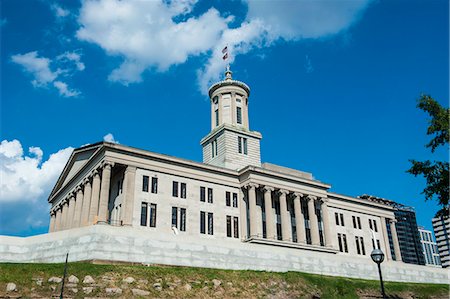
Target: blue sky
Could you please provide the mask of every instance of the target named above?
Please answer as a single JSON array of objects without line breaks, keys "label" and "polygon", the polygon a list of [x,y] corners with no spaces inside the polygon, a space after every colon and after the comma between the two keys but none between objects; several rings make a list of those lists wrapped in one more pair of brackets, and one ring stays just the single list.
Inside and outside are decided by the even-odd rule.
[{"label": "blue sky", "polygon": [[415,107],[421,93],[427,93],[447,107],[449,96],[449,12],[448,1],[239,1],[112,1],[21,1],[1,0],[1,146],[0,234],[29,235],[46,232],[48,224],[47,196],[73,148],[106,139],[160,153],[201,161],[200,139],[210,131],[210,107],[206,92],[210,83],[222,77],[224,66],[219,50],[228,43],[234,78],[245,82],[251,87],[250,108],[250,128],[263,134],[261,146],[263,161],[311,172],[316,179],[332,184],[332,192],[355,196],[366,193],[394,200],[416,208],[418,223],[431,230],[430,219],[438,209],[436,202],[425,202],[421,193],[426,181],[406,173],[411,158],[448,160],[447,149],[442,148],[432,155],[424,146],[430,138],[426,136],[427,115]]}]

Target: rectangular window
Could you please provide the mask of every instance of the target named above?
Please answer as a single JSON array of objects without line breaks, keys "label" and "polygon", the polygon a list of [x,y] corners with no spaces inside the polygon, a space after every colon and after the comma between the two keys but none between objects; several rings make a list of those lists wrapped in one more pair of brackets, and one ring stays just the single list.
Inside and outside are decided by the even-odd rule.
[{"label": "rectangular window", "polygon": [[237,125],[238,124],[242,124],[242,108],[240,107],[236,107]]},{"label": "rectangular window", "polygon": [[361,229],[362,228],[361,225],[361,221],[360,217],[357,217],[358,228]]},{"label": "rectangular window", "polygon": [[149,177],[147,176],[143,176],[143,180],[142,191],[144,192],[148,192],[149,182]]},{"label": "rectangular window", "polygon": [[339,217],[338,213],[335,213],[335,220],[337,227],[339,224]]},{"label": "rectangular window", "polygon": [[186,209],[184,208],[180,208],[180,228],[179,226],[180,231],[186,231]]},{"label": "rectangular window", "polygon": [[172,196],[174,197],[178,197],[178,182],[174,181],[173,180],[173,185]]},{"label": "rectangular window", "polygon": [[230,216],[226,216],[226,223],[227,233],[227,237],[232,237],[232,217]]},{"label": "rectangular window", "polygon": [[347,243],[346,234],[342,234],[343,239],[344,251],[348,253],[348,248]]},{"label": "rectangular window", "polygon": [[380,249],[381,249],[380,242],[380,240],[378,239],[376,240],[377,248]]},{"label": "rectangular window", "polygon": [[201,234],[205,234],[206,233],[205,226],[205,212],[201,211],[200,214],[200,232]]},{"label": "rectangular window", "polygon": [[373,220],[369,219],[369,227],[372,231],[373,230],[372,221]]},{"label": "rectangular window", "polygon": [[217,108],[215,111],[215,120],[216,126],[219,126],[219,112]]},{"label": "rectangular window", "polygon": [[343,252],[343,247],[341,234],[339,233],[337,234],[338,238],[339,251],[342,252]]},{"label": "rectangular window", "polygon": [[242,137],[238,137],[238,153],[242,153]]},{"label": "rectangular window", "polygon": [[150,227],[156,227],[156,221],[157,209],[157,205],[155,204],[150,204]]},{"label": "rectangular window", "polygon": [[209,235],[213,235],[213,213],[208,213],[208,233]]},{"label": "rectangular window", "polygon": [[356,244],[357,254],[361,254],[361,252],[359,242],[359,237],[357,236],[355,236],[355,240]]},{"label": "rectangular window", "polygon": [[360,237],[361,248],[362,254],[363,255],[367,254],[365,252],[364,240],[363,237]]},{"label": "rectangular window", "polygon": [[143,226],[147,226],[147,214],[148,204],[143,202],[142,201],[141,208],[141,214],[140,225]]},{"label": "rectangular window", "polygon": [[208,203],[213,203],[213,190],[212,188],[208,188]]},{"label": "rectangular window", "polygon": [[182,183],[180,184],[181,192],[180,197],[185,199],[186,197],[186,192],[187,194],[186,187],[186,183]]},{"label": "rectangular window", "polygon": [[215,158],[213,157],[217,156],[217,140],[213,140],[211,143],[212,154],[212,158]]},{"label": "rectangular window", "polygon": [[356,217],[354,216],[352,216],[353,226],[356,230],[357,227],[356,220]]},{"label": "rectangular window", "polygon": [[172,227],[177,227],[178,229],[178,224],[177,226],[178,220],[178,208],[176,207],[172,207]]},{"label": "rectangular window", "polygon": [[378,232],[376,220],[373,220],[373,224],[375,232]]},{"label": "rectangular window", "polygon": [[345,226],[344,221],[344,217],[342,213],[340,213],[341,226]]},{"label": "rectangular window", "polygon": [[205,202],[205,198],[206,196],[205,197],[206,190],[205,192],[205,187],[200,187],[200,201]]},{"label": "rectangular window", "polygon": [[158,185],[158,178],[156,177],[152,177],[151,193],[157,194],[155,193],[157,193]]},{"label": "rectangular window", "polygon": [[239,238],[239,224],[238,217],[233,217],[233,221],[234,233],[234,238]]},{"label": "rectangular window", "polygon": [[371,241],[372,239],[372,243],[373,249],[377,248],[375,246],[375,241],[372,237]]},{"label": "rectangular window", "polygon": [[243,138],[243,146],[244,154],[246,155],[248,154],[247,143],[247,138]]},{"label": "rectangular window", "polygon": [[238,198],[237,193],[233,193],[233,207],[237,208],[238,206]]},{"label": "rectangular window", "polygon": [[[227,191],[226,192],[226,206],[231,206],[231,193]],[[231,219],[230,222],[231,224]]]}]

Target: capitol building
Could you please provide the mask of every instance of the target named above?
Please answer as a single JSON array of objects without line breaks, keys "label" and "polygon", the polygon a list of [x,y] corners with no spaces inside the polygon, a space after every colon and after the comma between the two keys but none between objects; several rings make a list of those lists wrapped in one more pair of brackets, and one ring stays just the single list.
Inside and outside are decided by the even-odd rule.
[{"label": "capitol building", "polygon": [[[48,199],[51,205],[49,234],[25,238],[19,242],[17,237],[0,237],[0,254],[2,261],[41,261],[60,262],[68,250],[73,260],[101,260],[233,269],[247,269],[277,271],[298,271],[331,275],[377,279],[376,265],[371,261],[370,254],[375,247],[385,252],[384,273],[387,280],[446,283],[448,274],[445,270],[403,263],[397,234],[394,207],[371,197],[353,197],[330,192],[331,185],[318,180],[310,173],[262,162],[260,145],[261,133],[251,130],[249,115],[251,96],[249,85],[234,79],[228,67],[224,79],[209,87],[211,122],[211,131],[200,141],[203,153],[203,163],[197,162],[114,143],[100,142],[75,149],[61,174]],[[14,252],[13,246],[21,246],[27,257]]]}]

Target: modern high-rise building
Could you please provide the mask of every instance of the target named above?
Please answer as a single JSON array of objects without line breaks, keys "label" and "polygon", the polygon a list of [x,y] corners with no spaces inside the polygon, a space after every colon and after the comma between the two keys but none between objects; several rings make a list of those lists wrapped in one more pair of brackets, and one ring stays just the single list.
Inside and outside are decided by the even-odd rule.
[{"label": "modern high-rise building", "polygon": [[[359,198],[381,202],[394,208],[394,210],[397,232],[397,236],[401,253],[401,258],[403,262],[412,264],[425,265],[425,258],[422,250],[422,246],[417,225],[416,216],[414,208],[406,206],[391,200],[368,195],[363,195]],[[391,227],[386,223],[389,239],[389,243],[392,244],[393,241]],[[391,253],[395,259],[396,255],[391,245]]]},{"label": "modern high-rise building", "polygon": [[425,259],[425,264],[428,266],[434,266],[441,267],[441,265],[438,248],[433,236],[432,232],[429,230],[427,230],[423,227],[419,226],[419,233],[421,240],[423,252]]},{"label": "modern high-rise building", "polygon": [[440,216],[432,219],[432,221],[434,232],[442,266],[443,268],[450,267],[450,242],[449,238],[450,232],[450,218],[447,216]]}]

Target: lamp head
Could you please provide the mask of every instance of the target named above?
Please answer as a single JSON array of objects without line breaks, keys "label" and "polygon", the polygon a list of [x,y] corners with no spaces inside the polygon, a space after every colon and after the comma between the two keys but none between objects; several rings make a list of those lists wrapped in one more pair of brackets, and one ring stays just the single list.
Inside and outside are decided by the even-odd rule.
[{"label": "lamp head", "polygon": [[383,262],[384,258],[384,253],[379,249],[374,249],[371,254],[371,257],[374,262],[378,264],[381,264]]}]

